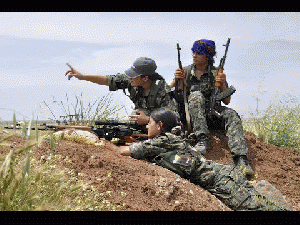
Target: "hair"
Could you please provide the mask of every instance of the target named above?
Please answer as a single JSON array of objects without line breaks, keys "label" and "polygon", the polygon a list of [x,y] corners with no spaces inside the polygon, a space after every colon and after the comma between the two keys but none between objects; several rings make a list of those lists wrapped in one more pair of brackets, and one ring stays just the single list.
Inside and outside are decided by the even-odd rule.
[{"label": "hair", "polygon": [[159,80],[163,80],[164,78],[160,75],[157,73],[153,73],[155,74],[145,75],[140,75],[143,77],[147,76],[151,81]]},{"label": "hair", "polygon": [[163,132],[171,132],[172,128],[178,125],[179,118],[178,117],[175,113],[168,108],[166,107],[162,108],[160,108],[153,111],[150,115],[155,122],[157,123],[161,122],[163,126],[163,128],[162,126]]}]

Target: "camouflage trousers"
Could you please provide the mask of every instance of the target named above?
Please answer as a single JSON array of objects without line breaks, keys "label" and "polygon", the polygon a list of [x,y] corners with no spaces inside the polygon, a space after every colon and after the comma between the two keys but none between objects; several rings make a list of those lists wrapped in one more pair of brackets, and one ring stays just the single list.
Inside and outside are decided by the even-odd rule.
[{"label": "camouflage trousers", "polygon": [[155,163],[178,174],[182,177],[189,180],[193,183],[200,186],[214,195],[230,208],[234,210],[258,210],[265,211],[270,210],[274,211],[283,210],[289,210],[278,202],[273,201],[256,190],[254,186],[250,184],[244,175],[241,169],[228,165],[219,164],[211,160],[206,160],[200,153],[197,157],[187,153],[181,154],[174,151],[161,154],[160,160],[156,161]]},{"label": "camouflage trousers", "polygon": [[284,206],[266,197],[256,190],[254,186],[250,184],[246,177],[243,174],[242,170],[229,165],[218,164],[218,163],[208,160],[201,156],[200,156],[198,161],[195,162],[194,167],[191,171],[189,178],[193,183],[200,185],[214,195],[229,207],[235,210],[255,210],[270,211],[287,210]]},{"label": "camouflage trousers", "polygon": [[196,137],[201,137],[201,135],[208,136],[210,130],[215,129],[217,124],[218,129],[224,130],[225,134],[228,138],[228,145],[230,149],[233,156],[247,155],[248,150],[245,139],[242,124],[241,118],[236,111],[230,108],[223,106],[221,106],[219,111],[221,115],[221,119],[215,118],[213,122],[208,118],[205,111],[206,103],[206,99],[200,91],[195,91],[190,94],[188,99],[189,109],[191,120],[191,124],[193,128],[193,132],[195,133]]}]

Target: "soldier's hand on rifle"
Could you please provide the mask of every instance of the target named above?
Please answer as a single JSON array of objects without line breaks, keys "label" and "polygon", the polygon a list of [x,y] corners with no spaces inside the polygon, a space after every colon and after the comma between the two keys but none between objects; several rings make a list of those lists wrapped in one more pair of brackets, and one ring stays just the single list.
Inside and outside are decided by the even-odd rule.
[{"label": "soldier's hand on rifle", "polygon": [[216,86],[220,88],[222,91],[226,90],[226,76],[224,72],[220,72],[216,75],[215,80],[217,83],[217,85]]},{"label": "soldier's hand on rifle", "polygon": [[181,80],[185,79],[186,75],[184,70],[179,68],[177,69],[176,69],[174,74],[174,78],[170,85],[171,87],[175,87],[176,85],[180,88],[178,89],[182,89],[182,85],[181,85],[177,82],[175,82]]},{"label": "soldier's hand on rifle", "polygon": [[[223,91],[225,91],[227,89],[226,84],[226,74],[225,76],[224,72],[220,71],[216,76],[215,79],[216,83],[216,87],[218,87]],[[231,96],[228,97],[222,100],[223,103],[227,105],[229,104],[231,100]]]},{"label": "soldier's hand on rifle", "polygon": [[138,121],[136,122],[140,125],[147,125],[149,121],[149,117],[147,116],[146,115],[143,111],[137,110],[134,111],[140,115],[129,115],[131,121]]},{"label": "soldier's hand on rifle", "polygon": [[69,66],[70,70],[67,71],[65,75],[66,76],[68,76],[68,80],[69,80],[73,77],[77,77],[75,78],[80,79],[82,76],[83,75],[76,70],[70,65],[67,63],[67,66]]},{"label": "soldier's hand on rifle", "polygon": [[184,70],[179,68],[177,69],[176,69],[174,74],[174,78],[177,79],[181,80],[185,78],[186,75]]}]

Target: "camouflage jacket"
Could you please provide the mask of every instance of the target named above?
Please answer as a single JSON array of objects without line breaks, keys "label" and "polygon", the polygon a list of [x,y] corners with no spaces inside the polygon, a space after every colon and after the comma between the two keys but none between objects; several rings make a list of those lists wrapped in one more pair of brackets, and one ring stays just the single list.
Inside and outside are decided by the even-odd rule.
[{"label": "camouflage jacket", "polygon": [[[114,91],[122,89],[127,96],[131,99],[135,106],[135,109],[143,110],[148,117],[152,111],[157,108],[164,107],[168,106],[171,110],[177,112],[177,104],[173,98],[171,98],[170,91],[171,91],[170,86],[166,83],[164,79],[158,80],[153,81],[151,85],[149,94],[146,97],[143,93],[142,88],[139,88],[131,86],[130,82],[127,78],[125,74],[117,74],[108,76],[109,90]],[[129,95],[126,94],[126,89],[129,91]]]},{"label": "camouflage jacket", "polygon": [[[191,92],[196,91],[201,91],[205,98],[207,99],[214,93],[215,89],[215,81],[216,69],[213,65],[210,73],[207,71],[198,79],[195,74],[196,66],[193,64],[190,65],[183,68],[184,69],[186,74],[187,92],[188,96]],[[226,81],[226,87],[228,87],[228,83]]]},{"label": "camouflage jacket", "polygon": [[194,166],[197,159],[199,160],[206,161],[204,157],[200,154],[198,155],[196,150],[182,139],[182,137],[175,135],[171,133],[161,133],[161,134],[152,139],[149,139],[144,141],[131,144],[129,148],[131,152],[131,157],[138,159],[144,159],[162,166],[176,173],[185,178],[190,178],[191,171]]},{"label": "camouflage jacket", "polygon": [[154,162],[153,159],[162,153],[170,152],[175,150],[176,151],[185,153],[187,149],[192,148],[185,142],[184,142],[182,138],[171,133],[161,133],[161,134],[152,139],[149,139],[141,142],[137,142],[130,145],[131,156],[134,158],[139,159],[145,159]]},{"label": "camouflage jacket", "polygon": [[193,148],[189,145],[179,136],[169,133],[161,133],[161,134],[152,139],[147,140],[140,142],[131,144],[129,148],[131,152],[131,157],[138,159],[145,159],[163,167],[176,173],[182,177],[188,179],[193,183],[199,185],[221,200],[226,205],[235,210],[287,210],[285,206],[283,206],[276,201],[270,199],[259,192],[251,185],[243,174],[242,170],[231,165],[225,165],[217,163],[211,160],[207,160],[200,154],[197,155]]}]

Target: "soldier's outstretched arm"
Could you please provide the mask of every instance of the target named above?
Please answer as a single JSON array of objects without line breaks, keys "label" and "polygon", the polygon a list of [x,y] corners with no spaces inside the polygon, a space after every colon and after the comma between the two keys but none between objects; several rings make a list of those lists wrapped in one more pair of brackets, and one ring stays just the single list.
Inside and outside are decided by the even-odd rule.
[{"label": "soldier's outstretched arm", "polygon": [[70,70],[67,71],[65,75],[68,77],[68,81],[69,80],[73,77],[74,77],[80,80],[84,80],[88,81],[101,85],[109,85],[108,82],[107,76],[99,75],[85,75],[81,73],[74,69],[71,65],[67,63],[67,66],[69,66]]}]

